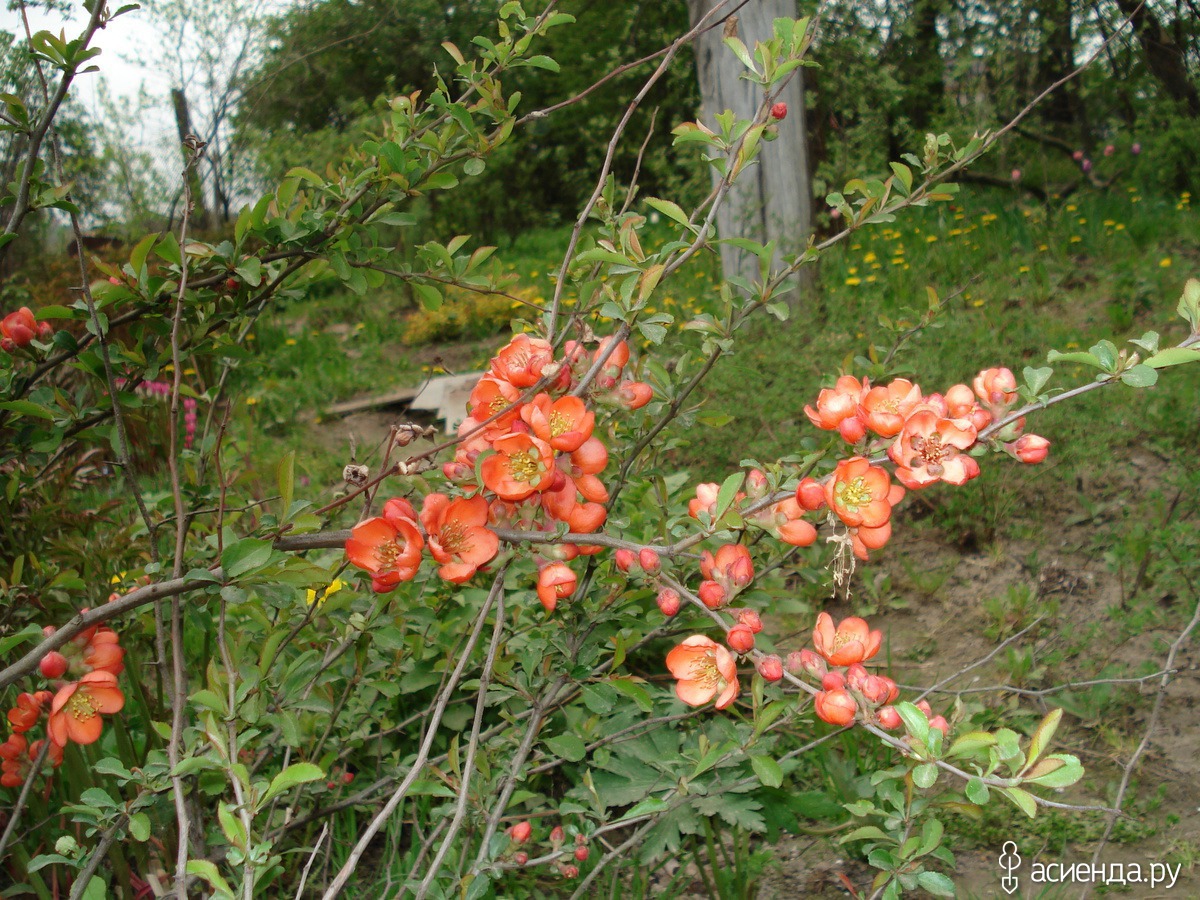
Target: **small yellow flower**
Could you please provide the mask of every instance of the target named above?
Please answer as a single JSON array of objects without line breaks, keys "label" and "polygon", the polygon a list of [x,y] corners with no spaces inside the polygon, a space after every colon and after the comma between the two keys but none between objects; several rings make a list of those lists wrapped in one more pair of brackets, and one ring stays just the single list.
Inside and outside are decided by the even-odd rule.
[{"label": "small yellow flower", "polygon": [[1126,226],[1122,223],[1118,223],[1115,227],[1114,231],[1121,231],[1125,230]]},{"label": "small yellow flower", "polygon": [[857,243],[851,245],[851,250],[860,250],[862,247],[862,245]]},{"label": "small yellow flower", "polygon": [[850,277],[845,280],[845,284],[851,286],[856,286],[862,283],[861,279],[854,277]]},{"label": "small yellow flower", "polygon": [[1066,349],[1078,349],[1079,345],[1077,342],[1071,341],[1065,344]]},{"label": "small yellow flower", "polygon": [[1045,252],[1049,250],[1049,246],[1045,243],[1038,245],[1037,250],[1040,252]]},{"label": "small yellow flower", "polygon": [[1027,273],[1030,271],[1030,267],[1026,265],[1021,265],[1018,269],[1018,273]]},{"label": "small yellow flower", "polygon": [[868,264],[875,262],[877,258],[876,254],[872,251],[868,251],[863,258],[863,262]]},{"label": "small yellow flower", "polygon": [[877,278],[877,276],[872,274],[867,277],[867,282],[870,283],[876,282]]},{"label": "small yellow flower", "polygon": [[1112,227],[1116,225],[1116,221],[1111,219],[1107,219],[1103,221],[1104,227]]},{"label": "small yellow flower", "polygon": [[1065,208],[1067,212],[1074,212],[1077,210],[1077,206],[1073,204],[1068,204]]},{"label": "small yellow flower", "polygon": [[848,270],[848,274],[852,275],[856,275],[858,272],[858,268],[856,267],[849,267]]},{"label": "small yellow flower", "polygon": [[1139,196],[1134,196],[1132,197],[1131,198],[1131,203],[1136,203],[1140,202],[1142,198]]},{"label": "small yellow flower", "polygon": [[931,235],[926,236],[926,243],[933,243],[938,241],[937,235]]},{"label": "small yellow flower", "polygon": [[256,405],[258,402],[258,398],[254,397],[248,397],[245,401],[247,405]]},{"label": "small yellow flower", "polygon": [[1082,238],[1079,236],[1071,236],[1069,240],[1070,243],[1078,243],[1082,241]]},{"label": "small yellow flower", "polygon": [[1080,217],[1077,221],[1079,225],[1086,225],[1088,220],[1084,217]]},{"label": "small yellow flower", "polygon": [[297,343],[296,339],[292,338],[285,339],[285,346],[295,346]]},{"label": "small yellow flower", "polygon": [[340,579],[336,579],[323,590],[319,598],[315,590],[311,589],[307,590],[306,595],[307,604],[311,606],[315,603],[319,606],[325,602],[331,595],[339,591],[344,587],[343,583]]},{"label": "small yellow flower", "polygon": [[963,229],[958,228],[954,228],[948,232],[948,236],[958,236],[964,233]]},{"label": "small yellow flower", "polygon": [[972,302],[972,307],[978,308],[984,306],[986,301],[983,299],[979,299]]},{"label": "small yellow flower", "polygon": [[1172,264],[1172,259],[1169,257],[1165,257],[1160,260],[1159,265],[1162,268],[1169,268]]}]

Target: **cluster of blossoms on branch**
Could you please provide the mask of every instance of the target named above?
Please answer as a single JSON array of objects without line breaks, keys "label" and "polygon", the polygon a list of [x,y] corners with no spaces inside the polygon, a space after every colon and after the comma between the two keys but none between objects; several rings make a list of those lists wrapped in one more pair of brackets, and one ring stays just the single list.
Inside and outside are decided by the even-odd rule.
[{"label": "cluster of blossoms on branch", "polygon": [[[456,494],[436,492],[425,495],[419,515],[408,500],[396,497],[386,502],[382,514],[357,523],[345,547],[350,562],[371,574],[373,589],[383,593],[416,576],[426,545],[444,580],[463,584],[494,559],[499,550],[498,527],[555,533],[563,522],[573,534],[592,534],[606,522],[608,490],[598,476],[609,462],[607,448],[595,434],[595,405],[640,409],[653,397],[649,385],[622,377],[631,355],[627,343],[606,338],[591,352],[581,342],[567,342],[558,361],[548,341],[518,334],[491,360],[490,368],[470,394],[468,417],[461,423],[455,457],[441,468]],[[578,555],[600,552],[599,547],[560,543],[548,545],[539,558],[538,597],[548,612],[575,591],[576,575],[566,563]]]},{"label": "cluster of blossoms on branch", "polygon": [[[1009,416],[1019,397],[1014,375],[1007,367],[982,370],[970,385],[957,384],[942,394],[924,394],[918,386],[901,377],[882,387],[846,374],[820,393],[815,404],[804,411],[816,427],[837,432],[855,451],[823,478],[803,477],[792,496],[774,499],[765,473],[753,469],[745,479],[746,491],[736,493],[726,505],[748,525],[757,526],[787,544],[803,547],[816,542],[818,524],[831,526],[834,540],[863,560],[890,539],[892,511],[909,490],[920,490],[939,481],[960,486],[981,473],[977,459],[992,446],[1025,463],[1039,463],[1046,458],[1050,442],[1035,434],[1024,434],[1024,418]],[[759,614],[753,609],[729,609],[732,618],[723,645],[703,635],[692,635],[668,653],[666,665],[676,679],[676,695],[686,704],[697,706],[712,702],[720,710],[735,702],[739,689],[737,656],[753,657],[758,672],[767,682],[783,679],[785,667],[798,683],[804,673],[815,679],[820,689],[812,689],[817,716],[829,723],[846,726],[857,718],[891,729],[902,724],[893,704],[900,695],[894,681],[868,672],[863,663],[877,654],[883,635],[853,616],[835,628],[830,615],[821,612],[812,638],[817,652],[807,649],[789,654],[785,665],[779,656],[755,651],[755,635],[763,628]],[[714,552],[702,551],[696,600],[712,611],[722,610],[755,580],[752,556],[743,543],[726,543]],[[726,511],[719,508],[721,485],[699,484],[688,513],[712,532]],[[668,586],[659,591],[659,606],[666,615],[675,615],[681,604],[679,592]],[[630,551],[617,551],[617,568],[627,573],[637,560]],[[948,732],[949,725],[923,702],[918,705],[935,727]],[[894,475],[881,464],[891,461]]]},{"label": "cluster of blossoms on branch", "polygon": [[36,338],[44,342],[50,340],[54,331],[49,322],[37,322],[33,312],[27,306],[5,316],[0,321],[0,349],[11,354],[20,348],[26,347]]},{"label": "cluster of blossoms on branch", "polygon": [[[6,715],[13,731],[0,748],[1,771],[0,786],[17,788],[24,783],[42,750],[41,739],[30,744],[26,735],[46,717],[45,728],[51,743],[45,759],[56,769],[62,762],[64,749],[68,743],[91,744],[100,738],[103,727],[102,715],[117,713],[124,707],[124,696],[118,685],[118,677],[124,670],[124,650],[115,631],[101,624],[82,631],[56,651],[48,652],[39,662],[39,672],[55,689],[21,693]],[[46,626],[43,631],[47,638],[55,632],[54,626]]]},{"label": "cluster of blossoms on branch", "polygon": [[[508,827],[505,832],[510,842],[509,852],[514,863],[520,866],[526,865],[530,859],[527,851],[518,848],[530,841],[533,835],[533,825],[527,820],[522,820]],[[567,839],[566,831],[562,825],[558,824],[551,829],[548,836],[551,852],[565,854],[563,847]],[[586,862],[590,855],[590,850],[587,844],[587,837],[581,833],[576,833],[574,839],[574,848],[569,855],[579,863]],[[568,880],[579,876],[579,867],[566,861],[560,856],[556,861],[560,875]]]}]

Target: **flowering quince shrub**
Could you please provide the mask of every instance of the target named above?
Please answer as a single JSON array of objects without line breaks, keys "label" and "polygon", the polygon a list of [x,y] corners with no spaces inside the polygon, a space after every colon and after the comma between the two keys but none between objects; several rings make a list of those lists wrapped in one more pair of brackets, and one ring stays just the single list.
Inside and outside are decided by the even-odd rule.
[{"label": "flowering quince shrub", "polygon": [[[749,462],[719,483],[697,484],[663,460],[675,427],[698,427],[690,398],[753,314],[789,315],[781,298],[791,276],[820,256],[820,244],[781,264],[771,248],[740,241],[762,261],[760,282],[732,279],[720,289],[726,310],[681,323],[647,305],[693,254],[716,249],[712,211],[788,112],[777,96],[809,49],[808,22],[784,20],[754,49],[726,38],[763,96],[754,118],[678,125],[677,145],[699,144],[720,186],[692,213],[661,197],[643,201],[676,225],[675,239],[649,250],[639,236],[646,221],[605,167],[565,251],[554,297],[489,360],[452,439],[415,450],[421,427],[396,424],[378,462],[346,466],[344,489],[324,502],[298,497],[295,453],[278,461],[273,498],[254,493],[263,472],[239,469],[222,421],[228,381],[255,319],[303,288],[310,266],[333,272],[360,295],[400,276],[434,307],[442,287],[488,287],[492,249],[426,242],[412,264],[393,259],[391,229],[411,227],[410,201],[473,177],[524,122],[501,76],[513,67],[556,68],[535,50],[539,38],[571,17],[504,3],[494,37],[479,38],[472,54],[446,44],[452,73],[429,94],[396,97],[383,133],[324,174],[300,168],[238,217],[231,239],[209,244],[182,234],[146,237],[120,267],[101,268],[74,305],[6,315],[0,375],[3,497],[19,555],[4,584],[13,612],[0,636],[0,684],[11,696],[1,782],[12,799],[0,852],[6,876],[45,897],[67,884],[75,895],[339,896],[591,895],[618,886],[622,866],[660,861],[712,827],[775,837],[803,821],[830,824],[875,867],[874,895],[954,894],[946,817],[1003,798],[1031,816],[1083,775],[1076,756],[1049,751],[1062,711],[1051,711],[1031,733],[978,725],[962,705],[937,710],[921,691],[900,689],[881,664],[887,622],[813,614],[811,638],[790,646],[775,637],[794,575],[829,567],[834,594],[892,537],[893,512],[913,491],[957,489],[990,465],[1042,463],[1051,443],[1026,428],[1037,410],[1110,385],[1151,386],[1161,370],[1200,359],[1200,281],[1189,282],[1178,308],[1189,331],[1172,347],[1150,332],[1123,349],[1108,341],[1048,359],[1093,368],[1095,379],[1066,390],[1047,388],[1053,369],[980,367],[946,388],[837,372],[804,410],[815,427],[831,433],[826,449],[770,463]],[[885,181],[857,180],[827,200],[847,228],[829,242],[954,193],[943,181],[992,145],[987,135],[959,147],[934,135]],[[71,521],[37,518],[54,485],[100,482],[94,447],[109,448],[113,506],[76,515],[111,530],[101,553]],[[132,478],[124,413],[148,396],[167,405],[167,460],[153,486]],[[882,762],[860,775],[871,790],[852,799],[815,789],[822,745],[842,733]],[[66,83],[88,58],[95,30],[115,17],[100,0],[77,42],[37,36]],[[27,165],[14,222],[31,196],[74,214],[61,179]],[[199,392],[184,387],[181,374],[199,359],[225,374]],[[98,606],[95,587],[126,568],[135,578]],[[568,315],[561,301],[569,283],[577,298]]]}]

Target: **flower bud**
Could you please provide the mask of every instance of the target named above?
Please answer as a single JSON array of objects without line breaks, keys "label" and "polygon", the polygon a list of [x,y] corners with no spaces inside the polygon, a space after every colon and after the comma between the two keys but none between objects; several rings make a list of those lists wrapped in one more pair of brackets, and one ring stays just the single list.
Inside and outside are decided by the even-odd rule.
[{"label": "flower bud", "polygon": [[804,509],[808,511],[816,511],[826,504],[825,490],[821,483],[810,477],[804,477],[796,488],[796,502]]},{"label": "flower bud", "polygon": [[779,681],[783,676],[783,666],[782,661],[779,656],[773,654],[763,657],[757,661],[756,668],[765,680],[772,682]]},{"label": "flower bud", "polygon": [[672,617],[678,613],[681,606],[681,599],[679,594],[675,590],[668,588],[664,588],[658,592],[656,600],[658,607],[663,614],[668,617]]},{"label": "flower bud", "polygon": [[513,859],[516,864],[520,866],[527,864],[529,858],[527,853],[523,851],[519,851],[513,855]]},{"label": "flower bud", "polygon": [[698,593],[699,599],[710,609],[717,609],[722,606],[726,598],[726,592],[724,588],[715,581],[708,580],[701,583]]},{"label": "flower bud", "polygon": [[739,653],[747,653],[755,647],[754,633],[749,626],[742,624],[736,624],[727,632],[726,643],[731,649]]},{"label": "flower bud", "polygon": [[566,865],[561,868],[561,872],[564,878],[571,879],[577,878],[579,874],[579,870],[577,866],[573,865]]},{"label": "flower bud", "polygon": [[354,780],[355,776],[354,772],[347,771],[342,774],[342,780],[343,784],[349,785]]},{"label": "flower bud", "polygon": [[891,706],[885,706],[877,711],[877,718],[881,727],[890,730],[900,727],[902,720],[897,710]]},{"label": "flower bud", "polygon": [[830,691],[843,690],[846,685],[846,678],[841,672],[835,671],[828,671],[822,677],[822,688],[826,691]]},{"label": "flower bud", "polygon": [[580,862],[585,862],[590,855],[589,848],[585,846],[577,846],[574,852],[575,859]]},{"label": "flower bud", "polygon": [[762,631],[763,625],[758,612],[753,609],[748,608],[737,611],[737,622],[748,627],[755,634]]},{"label": "flower bud", "polygon": [[615,565],[618,570],[623,573],[628,573],[638,560],[631,550],[624,548],[620,548],[615,552],[614,557]]},{"label": "flower bud", "polygon": [[857,711],[857,706],[854,700],[846,690],[822,691],[815,695],[814,702],[815,710],[819,718],[830,724],[841,726],[848,725],[853,721]]},{"label": "flower bud", "polygon": [[918,700],[914,705],[925,714],[927,718],[932,717],[932,710],[928,701],[922,700]]},{"label": "flower bud", "polygon": [[554,562],[542,568],[539,573],[537,585],[537,593],[539,600],[547,612],[553,612],[557,605],[558,600],[569,597],[575,590],[577,585],[577,577],[572,569],[563,562]]},{"label": "flower bud", "polygon": [[747,496],[752,500],[758,500],[765,496],[769,488],[769,485],[765,474],[760,470],[756,468],[750,470],[746,478],[745,483]]},{"label": "flower bud", "polygon": [[525,820],[514,824],[509,827],[506,832],[514,843],[521,844],[527,841],[531,837],[532,831],[532,827],[529,821]]},{"label": "flower bud", "polygon": [[806,648],[795,654],[798,658],[797,662],[802,669],[810,675],[819,679],[823,679],[827,672],[827,665],[825,660],[816,653]]},{"label": "flower bud", "polygon": [[1045,460],[1050,444],[1048,440],[1036,434],[1024,434],[1012,445],[1014,456],[1023,463],[1030,464],[1036,464]]},{"label": "flower bud", "polygon": [[771,107],[770,114],[773,119],[778,120],[783,120],[786,116],[788,112],[787,104],[783,102],[777,102]]},{"label": "flower bud", "polygon": [[565,838],[565,833],[563,827],[560,825],[556,825],[551,831],[549,836],[550,842],[556,846],[563,844]]},{"label": "flower bud", "polygon": [[643,548],[638,555],[638,560],[643,569],[650,575],[657,574],[661,569],[661,561],[658,553],[650,548]]},{"label": "flower bud", "polygon": [[943,716],[939,715],[928,720],[930,728],[940,730],[947,739],[949,736],[950,728],[946,719]]},{"label": "flower bud", "polygon": [[1018,168],[1014,168],[1011,173],[1011,180],[1014,182],[1020,182],[1022,175],[1022,171]]},{"label": "flower bud", "polygon": [[1084,151],[1080,150],[1075,150],[1072,154],[1072,159],[1077,162],[1081,162],[1084,158]]},{"label": "flower bud", "polygon": [[52,679],[60,678],[67,671],[68,665],[67,659],[60,653],[56,651],[51,651],[43,657],[39,663],[39,669],[41,673],[45,678]]},{"label": "flower bud", "polygon": [[1104,147],[1103,154],[1106,158],[1112,156],[1115,152],[1115,147],[1113,144],[1109,144]]},{"label": "flower bud", "polygon": [[1136,156],[1140,154],[1142,149],[1140,143],[1135,143],[1131,145],[1130,150],[1131,154]]}]

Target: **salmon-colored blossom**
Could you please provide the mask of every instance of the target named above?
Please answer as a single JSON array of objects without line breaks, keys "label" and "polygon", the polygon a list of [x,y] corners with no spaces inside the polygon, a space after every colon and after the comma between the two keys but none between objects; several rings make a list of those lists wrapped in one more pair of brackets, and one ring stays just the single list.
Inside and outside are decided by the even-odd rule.
[{"label": "salmon-colored blossom", "polygon": [[393,590],[399,583],[408,581],[415,577],[420,565],[424,540],[416,527],[415,512],[409,503],[401,498],[394,498],[385,505],[384,515],[362,521],[353,528],[345,547],[348,559],[354,565],[368,572],[372,577],[372,587],[377,592],[383,593]]},{"label": "salmon-colored blossom", "polygon": [[48,726],[48,733],[52,741],[60,747],[65,747],[68,741],[80,744],[90,744],[99,739],[102,731],[102,714],[114,714],[124,707],[125,697],[117,685],[117,677],[109,672],[97,670],[86,674],[77,682],[65,686],[58,691],[52,701]]},{"label": "salmon-colored blossom", "polygon": [[626,381],[621,384],[618,390],[618,396],[622,405],[631,410],[637,410],[647,405],[653,398],[653,390],[650,385],[642,382]]},{"label": "salmon-colored blossom", "polygon": [[813,477],[804,477],[797,486],[795,497],[798,504],[807,511],[815,511],[826,505],[825,492],[824,486]]},{"label": "salmon-colored blossom", "polygon": [[494,558],[499,548],[499,540],[496,534],[486,527],[489,515],[488,502],[481,496],[451,500],[445,494],[433,493],[425,497],[420,518],[428,536],[430,551],[436,561],[442,564],[439,573],[440,577],[454,583],[462,583],[472,578],[478,569]]},{"label": "salmon-colored blossom", "polygon": [[1018,398],[1016,378],[1010,369],[1001,367],[982,370],[973,381],[973,388],[981,403],[990,408],[993,413],[1010,405]]},{"label": "salmon-colored blossom", "polygon": [[577,586],[577,577],[573,570],[563,562],[555,562],[540,568],[537,584],[537,597],[547,612],[553,612],[559,600],[567,598],[573,594]]},{"label": "salmon-colored blossom", "polygon": [[922,395],[919,387],[905,379],[901,378],[893,381],[888,386],[877,386],[867,391],[862,398],[861,407],[866,427],[882,437],[893,437],[901,431],[908,416],[922,402]]},{"label": "salmon-colored blossom", "polygon": [[846,617],[835,629],[831,615],[823,611],[818,617],[813,634],[813,643],[816,650],[830,665],[847,666],[867,660],[875,656],[881,645],[883,633],[879,630],[872,631],[866,621],[858,617]]},{"label": "salmon-colored blossom", "polygon": [[863,437],[866,431],[866,424],[860,412],[860,404],[869,387],[869,382],[865,379],[861,382],[853,376],[845,375],[838,379],[834,388],[821,390],[818,396],[816,407],[807,406],[803,409],[811,422],[819,428],[826,430],[837,430],[846,441],[855,443]]},{"label": "salmon-colored blossom", "polygon": [[15,733],[23,733],[28,731],[39,721],[43,709],[53,697],[49,691],[40,691],[33,694],[25,692],[20,693],[17,698],[16,705],[8,711],[7,717]]},{"label": "salmon-colored blossom", "polygon": [[518,334],[491,360],[491,369],[496,378],[506,381],[518,388],[528,388],[537,383],[542,376],[543,369],[552,362],[553,354],[552,347],[548,341],[540,338],[532,338],[526,334]]},{"label": "salmon-colored blossom", "polygon": [[698,594],[709,608],[717,608],[730,600],[739,592],[752,582],[754,575],[753,563],[748,549],[742,544],[726,544],[719,548],[715,556],[707,550],[702,552],[700,566],[702,576],[706,580],[701,584]]},{"label": "salmon-colored blossom", "polygon": [[666,664],[672,675],[677,679],[676,692],[680,700],[689,706],[701,706],[715,699],[717,709],[724,709],[733,702],[739,691],[736,663],[730,651],[704,635],[693,635],[671,650],[666,659]]},{"label": "salmon-colored blossom", "polygon": [[888,451],[888,456],[897,464],[896,478],[909,489],[923,488],[940,480],[953,485],[960,485],[979,475],[980,469],[976,461],[964,452],[976,443],[976,431],[967,420],[940,418],[931,410],[920,410],[909,417],[899,435]]},{"label": "salmon-colored blossom", "polygon": [[594,426],[595,414],[587,408],[579,397],[568,396],[552,401],[548,393],[540,393],[521,408],[521,417],[530,427],[535,436],[548,444],[555,450],[568,453],[576,450],[591,436]]},{"label": "salmon-colored blossom", "polygon": [[1010,451],[1014,457],[1023,463],[1030,464],[1036,464],[1044,461],[1048,454],[1050,443],[1047,439],[1035,434],[1025,434],[1012,443],[1005,445],[1005,449]]},{"label": "salmon-colored blossom", "polygon": [[518,401],[522,392],[506,380],[490,375],[484,375],[473,389],[469,399],[470,419],[474,420],[470,427],[475,427],[499,414],[495,420],[488,423],[484,432],[488,435],[498,435],[507,433],[520,418],[521,407]]},{"label": "salmon-colored blossom", "polygon": [[550,486],[555,472],[553,451],[545,442],[528,434],[510,433],[493,441],[494,454],[483,460],[481,470],[484,485],[503,500],[521,500]]},{"label": "salmon-colored blossom", "polygon": [[3,342],[3,349],[10,351],[17,348],[27,346],[38,334],[38,325],[32,311],[27,307],[22,307],[17,311],[9,314],[0,321],[0,338]]},{"label": "salmon-colored blossom", "polygon": [[872,465],[864,457],[853,457],[839,462],[832,477],[825,484],[826,502],[844,523],[852,527],[879,528],[889,521],[892,508],[904,495],[904,489],[898,485],[891,485],[887,470]]}]

